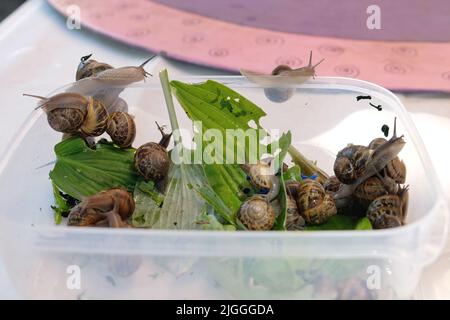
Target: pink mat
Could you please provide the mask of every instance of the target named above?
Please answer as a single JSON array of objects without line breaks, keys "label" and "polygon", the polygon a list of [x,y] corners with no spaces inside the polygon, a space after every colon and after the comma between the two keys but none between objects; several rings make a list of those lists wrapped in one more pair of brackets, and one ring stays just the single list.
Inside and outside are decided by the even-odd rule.
[{"label": "pink mat", "polygon": [[81,8],[81,21],[84,26],[126,43],[144,48],[157,53],[163,53],[170,57],[194,63],[237,72],[241,68],[268,73],[278,64],[287,64],[293,67],[304,66],[308,58],[309,50],[314,50],[313,62],[325,58],[318,70],[318,75],[353,77],[373,82],[394,90],[450,91],[450,42],[426,42],[366,40],[358,40],[292,33],[239,24],[235,22],[222,21],[193,12],[189,12],[146,0],[48,0],[58,11],[65,15],[67,6],[74,4]]}]

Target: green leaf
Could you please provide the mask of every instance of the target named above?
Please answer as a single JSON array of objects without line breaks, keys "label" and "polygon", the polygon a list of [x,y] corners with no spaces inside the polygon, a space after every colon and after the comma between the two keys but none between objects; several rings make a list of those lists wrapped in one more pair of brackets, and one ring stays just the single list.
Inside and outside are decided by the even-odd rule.
[{"label": "green leaf", "polygon": [[159,219],[160,215],[161,206],[164,200],[164,196],[157,191],[155,185],[152,181],[146,182],[141,180],[136,184],[133,196],[134,194],[135,208],[131,220],[133,227],[144,227],[149,228],[153,226]]},{"label": "green leaf", "polygon": [[302,180],[301,175],[301,170],[299,166],[298,165],[294,165],[286,170],[283,174],[283,178],[285,181],[292,180],[296,181],[300,181]]},{"label": "green leaf", "polygon": [[50,178],[59,190],[79,200],[84,196],[89,196],[97,193],[101,191],[115,187],[123,187],[132,193],[137,179],[137,174],[134,167],[134,149],[121,149],[109,143],[98,143],[95,150],[89,148],[81,138],[71,138],[62,141],[55,146],[54,150],[57,158],[55,166],[50,173]]},{"label": "green leaf", "polygon": [[62,196],[59,189],[57,187],[54,183],[52,183],[54,199],[55,201],[55,205],[50,207],[54,210],[54,216],[55,224],[58,225],[62,222],[62,218],[63,214],[67,214],[71,209],[71,207],[67,201]]},{"label": "green leaf", "polygon": [[[287,152],[291,138],[290,133],[283,138],[266,146],[262,145],[260,140],[268,134],[261,127],[259,123],[261,117],[266,113],[253,103],[235,91],[215,81],[210,80],[199,84],[188,84],[172,80],[171,85],[178,100],[190,119],[194,121],[194,125],[201,121],[201,127],[197,128],[201,137],[202,151],[212,141],[205,141],[204,134],[209,129],[219,130],[225,140],[234,139],[232,144],[219,145],[223,153],[213,155],[213,162],[221,164],[205,164],[204,169],[208,182],[212,189],[207,192],[202,189],[200,193],[207,202],[214,200],[210,203],[215,209],[219,208],[221,215],[225,214],[230,217],[232,221],[236,221],[235,215],[244,199],[256,191],[247,180],[245,174],[238,164],[222,164],[230,152],[234,156],[234,160],[257,161],[263,153],[273,153],[278,150],[278,158],[283,159]],[[251,146],[248,139],[249,135],[258,138],[256,146]],[[284,228],[284,214],[280,214],[279,221],[278,228]],[[256,122],[257,130],[249,126],[250,121]],[[244,159],[237,156],[238,151],[244,151]],[[232,130],[240,129],[235,136],[229,135]],[[281,162],[277,160],[274,165],[277,172]],[[224,212],[222,204],[229,208],[228,213]],[[217,196],[213,197],[211,191],[215,192]],[[222,201],[218,204],[217,197]],[[234,144],[234,149],[229,148]],[[282,192],[285,193],[283,185]],[[247,191],[245,195],[243,190]],[[235,137],[240,134],[239,138]]]},{"label": "green leaf", "polygon": [[[197,164],[188,164],[181,161],[178,163],[173,163],[168,174],[164,202],[158,213],[158,218],[151,228],[164,229],[194,229],[200,227],[196,222],[198,218],[204,208],[205,202],[199,195],[196,189],[207,184],[205,175],[202,166]],[[171,153],[171,158],[179,156],[182,160],[184,155],[191,157],[190,151],[182,148],[182,143],[175,111],[170,88],[167,70],[160,71],[160,79],[163,90],[171,124],[172,130],[174,134],[175,145],[174,149],[177,150],[178,154]]]},{"label": "green leaf", "polygon": [[372,230],[372,226],[370,220],[366,217],[362,217],[364,218],[359,219],[355,227],[355,230]]},{"label": "green leaf", "polygon": [[309,231],[330,230],[370,230],[371,226],[370,222],[366,217],[360,218],[342,215],[335,215],[329,219],[326,223],[320,225],[312,226],[305,226],[305,230]]},{"label": "green leaf", "polygon": [[280,171],[279,181],[280,185],[280,190],[279,194],[278,199],[281,205],[281,211],[276,220],[273,229],[276,230],[286,230],[285,224],[286,222],[286,216],[287,204],[286,206],[287,198],[284,176],[283,167],[283,161],[289,147],[291,143],[291,134],[289,130],[288,133],[281,136],[277,143],[280,149],[280,153],[276,156],[274,160],[275,168],[275,172]]}]

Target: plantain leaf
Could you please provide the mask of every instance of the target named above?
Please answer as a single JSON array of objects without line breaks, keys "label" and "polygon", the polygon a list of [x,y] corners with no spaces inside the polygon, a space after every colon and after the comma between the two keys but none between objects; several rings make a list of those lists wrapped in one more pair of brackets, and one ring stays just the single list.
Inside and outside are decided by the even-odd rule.
[{"label": "plantain leaf", "polygon": [[57,158],[55,166],[49,175],[55,186],[63,192],[79,200],[83,197],[89,196],[109,188],[118,187],[123,187],[132,192],[136,183],[137,178],[137,174],[134,168],[134,149],[121,149],[109,143],[97,143],[95,150],[89,148],[81,138],[69,138],[57,144],[54,149]]},{"label": "plantain leaf", "polygon": [[[229,160],[229,154],[233,155],[233,163],[254,162],[260,160],[262,153],[273,153],[279,151],[274,170],[278,171],[290,145],[291,137],[290,133],[282,136],[280,140],[265,146],[261,143],[261,139],[267,136],[267,132],[260,126],[260,118],[266,115],[264,111],[240,94],[220,83],[210,80],[199,84],[188,84],[172,80],[171,85],[178,100],[188,116],[197,125],[200,121],[202,126],[197,128],[201,135],[202,151],[206,148],[211,141],[205,140],[205,133],[211,129],[219,130],[223,137],[218,154],[212,155],[212,162],[218,164],[203,164],[204,171],[212,190],[199,190],[200,195],[216,209],[220,215],[226,216],[226,221],[235,221],[235,216],[243,200],[256,191],[249,183],[243,170],[236,164],[223,163],[224,159]],[[284,228],[285,218],[285,192],[283,183],[281,190],[282,213],[278,217],[276,228],[280,230]],[[248,139],[253,135],[259,139],[256,146],[251,146]],[[238,152],[244,151],[244,158],[238,156]],[[256,128],[250,126],[250,120],[255,122]],[[239,131],[233,131],[234,135],[230,136],[230,129]],[[225,143],[232,138],[234,143]],[[230,209],[225,211],[224,206]]]}]

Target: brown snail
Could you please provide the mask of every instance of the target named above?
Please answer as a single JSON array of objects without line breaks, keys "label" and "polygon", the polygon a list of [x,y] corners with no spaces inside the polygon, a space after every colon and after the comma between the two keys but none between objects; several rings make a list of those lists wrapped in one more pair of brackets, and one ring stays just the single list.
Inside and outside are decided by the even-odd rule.
[{"label": "brown snail", "polygon": [[[265,96],[271,101],[279,103],[286,101],[291,98],[294,94],[295,90],[294,88],[269,87],[264,89]],[[279,65],[272,71],[271,75],[278,75],[289,74],[289,73],[292,69],[287,65]]]},{"label": "brown snail", "polygon": [[87,107],[87,112],[85,120],[80,128],[80,130],[84,136],[95,137],[99,136],[105,132],[107,126],[108,118],[108,113],[102,102],[98,100],[91,97],[89,99],[89,103]]},{"label": "brown snail", "polygon": [[90,55],[84,56],[82,57],[77,69],[76,76],[76,81],[86,78],[91,77],[95,77],[97,74],[101,72],[109,69],[113,69],[114,68],[110,65],[106,63],[97,62],[96,60],[92,59],[90,59],[92,55],[91,53]]},{"label": "brown snail", "polygon": [[366,180],[362,183],[355,189],[354,194],[357,198],[364,200],[372,201],[377,198],[383,195],[390,194],[396,194],[398,191],[398,184],[394,180],[389,177],[382,178],[374,176]]},{"label": "brown snail", "polygon": [[319,182],[306,178],[300,187],[296,201],[299,212],[308,224],[321,224],[327,221],[329,218],[337,213],[335,202],[332,195],[326,193],[324,188]]},{"label": "brown snail", "polygon": [[325,180],[325,182],[323,184],[325,191],[334,193],[338,191],[342,183],[338,180],[336,176],[332,176]]},{"label": "brown snail", "polygon": [[286,229],[292,231],[299,230],[303,230],[305,226],[305,221],[303,217],[299,214],[296,202],[292,197],[288,196],[287,195],[286,202]]},{"label": "brown snail", "polygon": [[265,230],[270,230],[275,222],[275,212],[273,208],[269,202],[266,197],[260,195],[256,195],[243,202],[237,214],[237,217],[242,224],[249,230],[256,230],[260,231]]},{"label": "brown snail", "polygon": [[78,131],[84,123],[87,113],[87,108],[89,104],[89,99],[88,99],[82,95],[75,93],[61,93],[47,98],[40,96],[25,94],[23,95],[26,96],[33,97],[41,99],[42,101],[37,108],[41,108],[46,112],[49,125],[56,131],[64,133],[74,133]]},{"label": "brown snail", "polygon": [[338,179],[345,184],[333,195],[335,199],[345,198],[352,194],[356,187],[367,179],[383,170],[389,162],[395,158],[405,145],[403,136],[397,137],[396,132],[396,117],[394,123],[394,134],[387,142],[377,147],[373,150],[367,147],[350,145],[340,151],[334,165],[334,170]]},{"label": "brown snail", "polygon": [[106,190],[85,198],[77,205],[73,208],[69,214],[69,218],[68,225],[73,226],[99,226],[107,224],[110,227],[127,227],[126,221],[134,211],[135,205],[133,198],[127,191],[121,188],[111,188],[113,189]]},{"label": "brown snail", "polygon": [[113,112],[109,117],[107,124],[106,131],[116,145],[122,148],[127,148],[131,147],[136,135],[136,126],[133,117],[129,114],[125,112]]},{"label": "brown snail", "polygon": [[270,75],[260,73],[248,70],[242,69],[239,72],[249,80],[259,85],[264,87],[265,94],[268,99],[274,102],[280,103],[289,99],[293,94],[295,89],[293,88],[286,87],[286,85],[298,85],[305,82],[311,78],[315,78],[316,74],[316,68],[324,59],[321,60],[313,66],[312,61],[312,51],[310,51],[309,61],[308,65],[297,69],[292,69],[286,65],[280,65],[275,68]]},{"label": "brown snail", "polygon": [[[406,179],[406,167],[403,161],[402,161],[398,156],[386,164],[385,170],[386,174],[393,179],[398,183],[402,184],[405,183]],[[388,142],[386,139],[382,138],[377,138],[373,140],[372,140],[370,144],[369,143],[369,148],[374,149]]]},{"label": "brown snail", "polygon": [[138,172],[147,180],[158,181],[163,179],[167,174],[169,170],[170,165],[170,161],[168,153],[166,148],[170,140],[171,134],[166,134],[161,127],[157,124],[158,128],[162,135],[162,137],[159,143],[151,142],[145,144],[138,148],[136,151],[134,159],[135,166]]},{"label": "brown snail", "polygon": [[338,153],[335,161],[333,169],[336,176],[339,181],[345,184],[350,184],[354,183],[357,179],[363,176],[366,170],[366,166],[374,151],[367,147],[360,145],[356,145],[350,144]]},{"label": "brown snail", "polygon": [[280,189],[279,178],[273,173],[269,163],[261,161],[255,164],[244,164],[240,167],[247,173],[249,181],[251,182],[253,186],[257,188],[262,194],[265,194],[269,202],[277,197]]},{"label": "brown snail", "polygon": [[371,221],[372,225],[375,229],[382,229],[386,228],[397,227],[403,225],[405,221],[407,213],[408,195],[408,187],[405,187],[397,194],[384,195],[379,197],[372,201],[367,210],[367,218]]}]

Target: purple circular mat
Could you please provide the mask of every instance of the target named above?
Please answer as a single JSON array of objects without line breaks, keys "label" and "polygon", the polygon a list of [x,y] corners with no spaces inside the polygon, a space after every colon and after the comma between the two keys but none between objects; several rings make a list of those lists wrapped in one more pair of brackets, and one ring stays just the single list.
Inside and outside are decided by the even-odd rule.
[{"label": "purple circular mat", "polygon": [[[267,29],[276,31],[309,35],[356,39],[377,40],[450,42],[450,0],[444,0],[347,0],[343,1],[329,0],[216,0],[154,0],[152,1],[185,11],[216,19],[241,25]],[[381,30],[371,30],[367,28],[366,23],[368,17],[367,8],[373,4],[379,5],[381,14]]]}]

